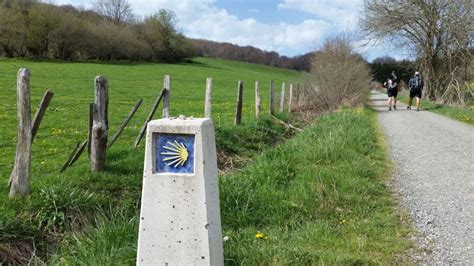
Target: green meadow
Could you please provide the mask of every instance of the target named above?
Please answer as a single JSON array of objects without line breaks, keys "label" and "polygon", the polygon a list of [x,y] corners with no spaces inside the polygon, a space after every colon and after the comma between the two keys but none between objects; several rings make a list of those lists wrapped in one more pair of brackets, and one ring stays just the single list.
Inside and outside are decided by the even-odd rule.
[{"label": "green meadow", "polygon": [[[278,92],[282,82],[294,82],[301,76],[298,72],[263,66],[222,60],[199,58],[188,64],[119,64],[85,63],[39,62],[16,60],[0,60],[0,90],[2,94],[0,101],[0,117],[2,124],[0,128],[0,165],[5,166],[13,163],[16,144],[16,75],[19,67],[28,67],[31,72],[31,91],[32,113],[34,113],[46,89],[51,89],[55,94],[36,137],[33,147],[33,176],[56,171],[67,158],[67,153],[72,150],[76,143],[85,139],[87,135],[88,119],[88,104],[94,100],[94,78],[99,75],[107,76],[109,83],[109,127],[112,134],[139,98],[143,99],[142,105],[115,145],[126,147],[132,145],[154,101],[163,87],[163,75],[171,75],[171,116],[177,116],[182,114],[187,116],[202,117],[204,112],[204,102],[206,78],[213,77],[213,119],[216,127],[232,124],[236,107],[238,79],[244,82],[243,123],[255,123],[254,92],[255,81],[259,80],[262,102],[262,112],[268,111],[269,89],[270,80],[274,80]],[[1,167],[0,176],[4,177],[10,175],[8,167]],[[155,113],[155,118],[161,118],[161,108]]]}]

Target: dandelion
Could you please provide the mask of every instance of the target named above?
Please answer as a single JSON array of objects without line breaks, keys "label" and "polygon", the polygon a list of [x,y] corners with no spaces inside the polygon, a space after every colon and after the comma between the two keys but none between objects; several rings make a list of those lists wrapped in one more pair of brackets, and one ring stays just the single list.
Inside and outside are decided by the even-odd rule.
[{"label": "dandelion", "polygon": [[258,231],[257,232],[255,235],[255,238],[258,239],[266,239],[267,237],[262,232]]},{"label": "dandelion", "polygon": [[223,239],[224,243],[225,242],[229,240],[229,237],[228,236],[224,236]]}]

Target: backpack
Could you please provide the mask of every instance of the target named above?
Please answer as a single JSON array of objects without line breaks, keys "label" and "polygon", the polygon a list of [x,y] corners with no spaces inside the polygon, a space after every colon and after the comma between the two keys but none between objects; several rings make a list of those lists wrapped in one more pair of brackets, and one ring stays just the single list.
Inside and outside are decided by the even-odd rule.
[{"label": "backpack", "polygon": [[423,82],[420,76],[416,76],[412,78],[411,78],[409,82],[409,86],[411,90],[416,91],[420,91],[422,89],[423,83]]},{"label": "backpack", "polygon": [[386,84],[387,84],[387,88],[389,89],[393,89],[397,87],[397,83],[392,78],[388,78]]}]

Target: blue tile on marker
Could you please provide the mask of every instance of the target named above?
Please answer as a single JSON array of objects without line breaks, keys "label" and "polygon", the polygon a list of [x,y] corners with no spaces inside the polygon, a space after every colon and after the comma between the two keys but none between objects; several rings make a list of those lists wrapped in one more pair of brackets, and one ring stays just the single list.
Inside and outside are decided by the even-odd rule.
[{"label": "blue tile on marker", "polygon": [[194,173],[194,153],[195,135],[185,134],[157,134],[156,139],[156,172],[161,173]]}]

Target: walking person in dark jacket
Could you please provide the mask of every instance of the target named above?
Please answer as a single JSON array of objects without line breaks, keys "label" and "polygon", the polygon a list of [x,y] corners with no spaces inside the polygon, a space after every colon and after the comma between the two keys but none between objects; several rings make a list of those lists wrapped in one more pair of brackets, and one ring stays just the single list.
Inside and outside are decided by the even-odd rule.
[{"label": "walking person in dark jacket", "polygon": [[414,76],[415,77],[410,78],[409,83],[408,81],[408,86],[410,90],[410,97],[407,109],[411,110],[412,102],[414,97],[416,97],[416,103],[417,111],[419,111],[421,96],[422,98],[422,91],[424,84],[422,77],[421,77],[419,72],[417,71]]},{"label": "walking person in dark jacket", "polygon": [[390,77],[392,79],[394,90],[392,91],[393,99],[393,106],[394,110],[398,109],[396,107],[397,101],[397,97],[399,90],[400,87],[399,86],[400,81],[398,77],[396,76],[395,71],[392,71]]},{"label": "walking person in dark jacket", "polygon": [[396,98],[398,94],[398,86],[399,82],[397,77],[394,72],[393,70],[391,74],[387,79],[385,83],[384,81],[384,85],[387,89],[388,101],[388,110],[391,111],[393,105],[393,109],[396,110],[396,106],[397,100]]}]

